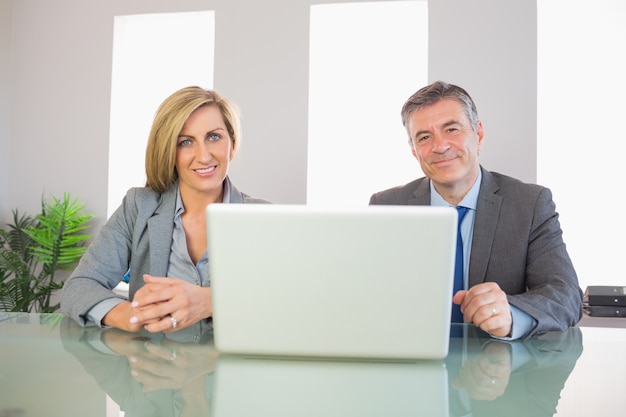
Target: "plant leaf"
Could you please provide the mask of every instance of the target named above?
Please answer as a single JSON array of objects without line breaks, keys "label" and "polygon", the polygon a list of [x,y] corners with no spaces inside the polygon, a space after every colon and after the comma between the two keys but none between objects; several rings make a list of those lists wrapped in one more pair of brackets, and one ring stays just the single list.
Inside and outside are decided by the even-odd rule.
[{"label": "plant leaf", "polygon": [[93,215],[82,213],[84,206],[76,200],[71,200],[69,193],[65,193],[62,200],[55,197],[46,202],[42,197],[41,212],[36,218],[26,215],[19,215],[17,210],[13,211],[13,224],[8,224],[9,230],[0,229],[0,310],[28,312],[34,310],[40,312],[55,312],[60,304],[50,305],[51,294],[62,288],[64,283],[55,281],[54,277],[56,270],[71,270],[86,251],[86,240],[91,237],[84,233]]}]

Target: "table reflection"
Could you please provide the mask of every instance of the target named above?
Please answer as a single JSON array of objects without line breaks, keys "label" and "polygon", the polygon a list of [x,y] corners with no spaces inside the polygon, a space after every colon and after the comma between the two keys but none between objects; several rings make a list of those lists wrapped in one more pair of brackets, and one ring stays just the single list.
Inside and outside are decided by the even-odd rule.
[{"label": "table reflection", "polygon": [[218,354],[212,346],[212,330],[210,326],[200,323],[171,334],[129,333],[114,329],[82,328],[64,319],[60,330],[62,342],[65,349],[76,357],[87,372],[95,379],[97,383],[120,408],[127,417],[140,416],[209,416],[213,384],[213,371]]},{"label": "table reflection", "polygon": [[465,338],[451,338],[450,353],[446,359],[450,386],[450,416],[457,416],[526,416],[530,417],[551,416],[555,414],[561,391],[583,350],[581,330],[577,327],[571,328],[564,332],[550,332],[540,336],[523,341],[506,342],[489,338],[474,327],[467,326]]},{"label": "table reflection", "polygon": [[311,416],[392,416],[397,415],[416,416],[421,415],[448,416],[447,374],[444,361],[429,361],[408,363],[282,359],[255,358],[225,355],[218,358],[215,375],[215,388],[213,402],[213,415],[217,417],[238,416],[270,416],[274,417]]},{"label": "table reflection", "polygon": [[504,342],[491,339],[471,326],[466,326],[464,337],[450,339],[450,355],[442,361],[389,362],[250,357],[235,355],[219,355],[213,347],[211,326],[201,324],[171,334],[127,333],[113,329],[81,328],[64,319],[60,331],[64,348],[73,355],[127,416],[258,416],[262,417],[339,415],[343,417],[384,415],[483,416],[551,416],[555,414],[561,390],[582,352],[582,334],[578,328],[548,334],[524,341]]}]

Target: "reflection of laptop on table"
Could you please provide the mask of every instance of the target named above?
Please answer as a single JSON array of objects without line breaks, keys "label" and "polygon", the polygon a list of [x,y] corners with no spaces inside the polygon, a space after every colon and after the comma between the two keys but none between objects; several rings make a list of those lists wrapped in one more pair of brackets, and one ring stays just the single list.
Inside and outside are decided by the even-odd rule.
[{"label": "reflection of laptop on table", "polygon": [[416,361],[412,363],[347,361],[284,360],[249,358],[237,355],[219,355],[215,369],[211,416],[217,417],[243,416],[302,417],[340,416],[346,417],[389,416],[448,416],[448,379],[444,361]]},{"label": "reflection of laptop on table", "polygon": [[216,348],[222,352],[240,354],[348,358],[415,359],[442,359],[448,352],[457,214],[453,208],[422,206],[369,206],[357,208],[325,208],[300,205],[282,205],[214,204],[207,207],[207,229],[210,272],[213,290],[213,321]]}]

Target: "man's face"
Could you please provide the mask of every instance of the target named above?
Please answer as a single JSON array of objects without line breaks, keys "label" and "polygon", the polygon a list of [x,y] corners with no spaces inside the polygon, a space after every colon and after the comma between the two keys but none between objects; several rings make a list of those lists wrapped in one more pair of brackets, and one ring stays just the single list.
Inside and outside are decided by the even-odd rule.
[{"label": "man's face", "polygon": [[443,99],[432,105],[413,111],[408,118],[408,128],[412,145],[412,153],[419,162],[425,175],[431,179],[440,193],[445,189],[467,192],[474,182],[477,176],[479,168],[478,154],[483,142],[483,132],[482,123],[478,121],[477,129],[474,131],[461,103],[453,99]]}]

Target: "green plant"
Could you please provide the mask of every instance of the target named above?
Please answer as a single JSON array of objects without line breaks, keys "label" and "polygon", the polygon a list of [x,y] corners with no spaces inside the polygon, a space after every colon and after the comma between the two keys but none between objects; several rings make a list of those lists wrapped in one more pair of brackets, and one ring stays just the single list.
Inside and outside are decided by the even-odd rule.
[{"label": "green plant", "polygon": [[62,200],[55,197],[47,201],[42,198],[41,213],[34,217],[27,215],[19,215],[17,209],[13,210],[13,223],[8,225],[9,230],[0,229],[0,310],[18,312],[30,312],[51,313],[59,309],[59,303],[51,305],[51,295],[63,287],[64,282],[54,275],[60,270],[71,270],[86,251],[85,241],[91,237],[83,232],[94,215],[82,213],[84,206],[76,200],[71,200],[69,193],[65,193]]}]

